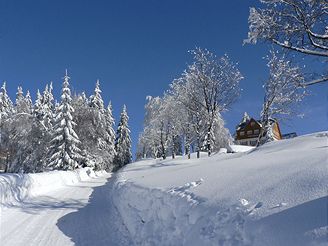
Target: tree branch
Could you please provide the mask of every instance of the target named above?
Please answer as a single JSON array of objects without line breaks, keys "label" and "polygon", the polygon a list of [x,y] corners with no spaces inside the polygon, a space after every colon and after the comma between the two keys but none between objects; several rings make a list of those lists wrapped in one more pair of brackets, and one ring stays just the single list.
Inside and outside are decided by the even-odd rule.
[{"label": "tree branch", "polygon": [[319,79],[318,79],[310,81],[310,82],[303,83],[299,84],[299,87],[306,87],[312,85],[321,83],[326,82],[328,82],[328,77],[324,77]]},{"label": "tree branch", "polygon": [[276,44],[284,48],[285,48],[300,52],[305,54],[319,56],[328,57],[328,52],[322,52],[314,50],[312,50],[296,47],[286,43],[283,43],[273,38],[270,40]]}]

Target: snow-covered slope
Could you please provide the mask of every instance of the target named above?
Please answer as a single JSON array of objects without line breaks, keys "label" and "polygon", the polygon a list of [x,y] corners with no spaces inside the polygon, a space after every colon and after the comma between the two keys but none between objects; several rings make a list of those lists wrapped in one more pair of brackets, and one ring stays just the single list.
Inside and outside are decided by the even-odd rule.
[{"label": "snow-covered slope", "polygon": [[120,213],[127,228],[136,244],[145,245],[325,245],[328,236],[327,217],[328,161],[328,132],[323,132],[270,143],[259,148],[242,153],[226,154],[217,154],[210,157],[188,160],[183,157],[163,161],[159,160],[148,160],[137,162],[128,166],[118,173],[113,191],[114,202]]},{"label": "snow-covered slope", "polygon": [[57,189],[61,188],[94,178],[99,175],[101,175],[106,172],[95,172],[90,168],[85,168],[81,169],[78,169],[74,171],[55,171],[42,173],[28,174],[0,174],[0,206],[9,207],[13,205],[16,205],[25,200],[31,198],[41,195],[45,195],[50,192]]},{"label": "snow-covered slope", "polygon": [[112,184],[109,180],[112,174],[104,172],[94,172],[88,168],[71,171],[57,171],[35,174],[0,174],[1,201],[0,208],[0,246],[23,246],[27,245],[40,246],[97,245],[97,246],[120,245],[130,245],[125,227],[112,204],[112,198],[110,192]]}]

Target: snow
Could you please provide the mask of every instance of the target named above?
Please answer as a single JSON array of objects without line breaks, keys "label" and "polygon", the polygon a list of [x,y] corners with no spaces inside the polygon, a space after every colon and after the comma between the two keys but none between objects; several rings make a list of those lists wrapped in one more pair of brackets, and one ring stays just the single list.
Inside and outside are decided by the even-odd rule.
[{"label": "snow", "polygon": [[272,142],[244,153],[221,154],[189,160],[183,157],[173,160],[144,160],[127,166],[118,174],[113,196],[115,197],[114,203],[118,209],[131,236],[136,244],[149,245],[177,245],[315,245],[325,244],[327,236],[327,191],[328,183],[327,132],[324,132],[290,139]]},{"label": "snow", "polygon": [[73,171],[56,171],[34,174],[0,174],[1,205],[0,222],[0,245],[47,245],[206,245],[326,245],[328,233],[327,219],[328,131],[285,140],[271,142],[256,149],[239,146],[242,151],[237,153],[219,153],[207,158],[207,153],[202,153],[200,160],[193,154],[190,161],[182,155],[174,159],[158,160],[148,159],[127,165],[112,177],[110,173],[96,173],[89,168],[80,169]]},{"label": "snow", "polygon": [[94,172],[89,168],[85,168],[74,171],[54,171],[45,173],[31,174],[0,174],[0,181],[1,200],[0,221],[0,242],[1,246],[40,245],[38,246],[51,245],[95,245],[99,246],[116,245],[129,245],[128,237],[124,235],[124,226],[120,221],[120,217],[117,216],[115,208],[111,204],[111,198],[109,194],[111,183],[107,182],[112,173],[100,172]]},{"label": "snow", "polygon": [[231,148],[233,152],[246,152],[251,150],[255,148],[253,146],[239,145],[230,145]]},{"label": "snow", "polygon": [[44,173],[24,174],[7,174],[5,173],[0,175],[0,186],[1,196],[0,203],[2,206],[9,207],[13,205],[17,205],[21,202],[27,199],[31,199],[37,196],[46,194],[50,192],[66,186],[77,184],[80,182],[86,181],[92,178],[94,178],[105,173],[104,171],[95,173],[91,168],[85,168],[81,169],[77,169],[76,171],[53,171]]}]

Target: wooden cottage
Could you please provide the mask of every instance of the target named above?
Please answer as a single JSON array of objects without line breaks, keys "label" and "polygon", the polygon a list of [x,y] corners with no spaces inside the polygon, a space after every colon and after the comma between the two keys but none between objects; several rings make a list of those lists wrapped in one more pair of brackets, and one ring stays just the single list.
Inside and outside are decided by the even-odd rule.
[{"label": "wooden cottage", "polygon": [[[245,113],[242,119],[242,120],[236,128],[235,139],[236,144],[242,145],[255,146],[257,143],[261,130],[262,126],[261,121],[255,120],[254,118],[250,118],[246,112]],[[272,131],[273,139],[278,140],[282,139],[282,137],[280,129],[278,122],[274,119],[270,119],[270,123]],[[264,139],[267,136],[263,136]]]}]

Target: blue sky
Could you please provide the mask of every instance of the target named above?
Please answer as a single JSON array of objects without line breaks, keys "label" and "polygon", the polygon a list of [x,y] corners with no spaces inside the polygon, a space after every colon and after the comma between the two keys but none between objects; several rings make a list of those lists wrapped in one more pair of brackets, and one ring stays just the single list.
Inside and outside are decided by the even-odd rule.
[{"label": "blue sky", "polygon": [[[24,89],[30,89],[33,98],[38,87],[43,89],[47,82],[53,81],[57,98],[65,69],[68,68],[73,90],[79,92],[84,90],[91,95],[96,79],[100,79],[105,102],[112,101],[117,122],[123,104],[126,103],[130,119],[130,126],[135,149],[138,134],[142,129],[145,99],[147,95],[160,96],[173,79],[178,77],[190,62],[191,58],[187,51],[196,47],[206,48],[220,56],[226,53],[235,61],[239,63],[239,67],[245,78],[240,84],[243,90],[239,101],[224,115],[228,129],[232,131],[241,118],[244,111],[257,118],[260,112],[263,95],[262,83],[267,77],[267,70],[263,58],[271,46],[263,44],[242,46],[242,41],[246,38],[248,29],[247,20],[250,6],[258,5],[256,0],[213,1],[205,0],[194,1],[170,0],[163,1],[155,0],[86,1],[82,0],[33,1],[0,0],[0,81],[6,80],[9,93],[13,98],[18,85],[22,85]],[[301,105],[306,117],[302,119],[296,119],[281,125],[283,132],[297,131],[298,135],[327,129],[327,99],[328,83],[311,88],[311,96]]]}]

